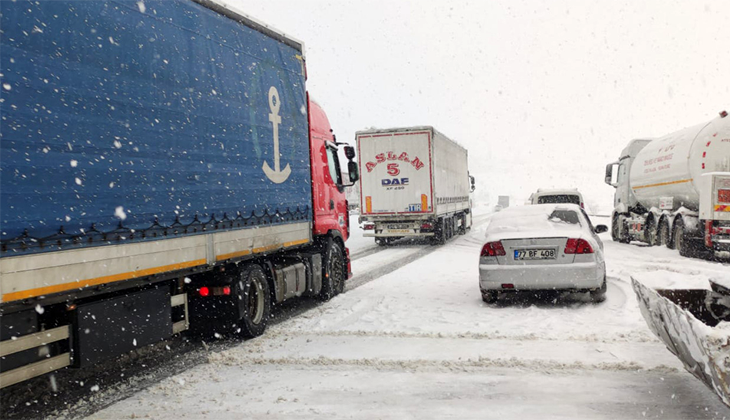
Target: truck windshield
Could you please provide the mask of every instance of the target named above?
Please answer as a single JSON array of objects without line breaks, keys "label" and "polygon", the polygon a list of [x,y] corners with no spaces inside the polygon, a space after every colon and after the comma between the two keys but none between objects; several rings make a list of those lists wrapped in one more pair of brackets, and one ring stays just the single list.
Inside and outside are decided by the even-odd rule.
[{"label": "truck windshield", "polygon": [[550,195],[542,196],[538,198],[538,204],[564,203],[576,204],[580,205],[580,199],[577,195],[559,194],[557,195]]},{"label": "truck windshield", "polygon": [[337,155],[337,150],[328,146],[327,145],[326,149],[328,161],[328,165],[329,171],[331,178],[335,184],[340,185],[342,184],[341,174],[338,156]]}]

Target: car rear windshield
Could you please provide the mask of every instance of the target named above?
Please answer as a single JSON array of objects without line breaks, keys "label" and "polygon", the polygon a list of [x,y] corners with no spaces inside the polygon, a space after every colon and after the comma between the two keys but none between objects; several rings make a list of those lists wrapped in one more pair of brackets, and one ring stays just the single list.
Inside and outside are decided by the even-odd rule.
[{"label": "car rear windshield", "polygon": [[569,209],[541,208],[537,206],[525,206],[514,210],[510,208],[494,215],[487,229],[488,234],[512,232],[532,232],[530,233],[542,232],[546,233],[567,230],[578,230],[582,229],[582,223],[580,217],[576,211]]},{"label": "car rear windshield", "polygon": [[576,204],[580,205],[580,200],[579,196],[575,195],[563,194],[558,194],[556,195],[547,195],[538,197],[538,204],[566,203]]}]

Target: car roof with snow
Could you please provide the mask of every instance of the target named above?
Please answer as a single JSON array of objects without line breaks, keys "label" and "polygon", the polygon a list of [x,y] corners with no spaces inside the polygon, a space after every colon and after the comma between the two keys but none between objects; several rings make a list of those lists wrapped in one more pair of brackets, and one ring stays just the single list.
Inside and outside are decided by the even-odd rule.
[{"label": "car roof with snow", "polygon": [[580,237],[582,232],[586,232],[589,226],[581,214],[581,208],[575,204],[559,203],[561,204],[541,204],[508,208],[499,213],[493,215],[486,230],[487,237],[492,240],[523,238],[560,237],[567,235],[574,237]]}]

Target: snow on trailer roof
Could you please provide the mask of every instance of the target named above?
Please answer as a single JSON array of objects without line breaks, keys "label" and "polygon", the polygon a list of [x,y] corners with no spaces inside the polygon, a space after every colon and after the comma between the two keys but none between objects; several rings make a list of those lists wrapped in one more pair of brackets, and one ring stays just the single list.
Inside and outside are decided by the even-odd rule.
[{"label": "snow on trailer roof", "polygon": [[385,128],[384,129],[378,128],[372,128],[368,129],[360,130],[355,133],[355,137],[362,135],[374,134],[391,133],[400,133],[420,131],[429,130],[427,131],[432,131],[436,134],[455,144],[464,150],[468,150],[468,149],[456,141],[437,130],[432,126],[413,126],[409,127],[405,127]]},{"label": "snow on trailer roof", "polygon": [[491,240],[513,239],[520,238],[561,237],[566,235],[577,236],[585,229],[580,214],[580,206],[573,204],[564,204],[541,204],[517,207],[510,207],[493,215],[486,230],[486,236]]},{"label": "snow on trailer roof", "polygon": [[248,15],[237,9],[237,8],[219,0],[192,0],[192,1],[221,14],[233,20],[241,23],[253,29],[279,41],[301,52],[302,57],[304,57],[304,43],[297,39],[288,35],[283,32]]}]

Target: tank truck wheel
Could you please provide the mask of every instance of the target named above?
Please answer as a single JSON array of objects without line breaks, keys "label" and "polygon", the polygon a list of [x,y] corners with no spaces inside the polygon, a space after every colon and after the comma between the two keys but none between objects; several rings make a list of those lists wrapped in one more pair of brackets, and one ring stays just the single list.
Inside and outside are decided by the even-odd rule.
[{"label": "tank truck wheel", "polygon": [[690,257],[690,254],[688,244],[684,234],[684,228],[682,219],[675,220],[673,238],[674,236],[674,248],[676,248],[681,256]]},{"label": "tank truck wheel", "polygon": [[322,288],[319,297],[321,300],[326,301],[343,292],[345,280],[345,266],[342,248],[337,241],[330,239],[325,256],[325,260],[323,266],[323,271]]},{"label": "tank truck wheel", "polygon": [[628,237],[623,237],[622,234],[621,223],[623,222],[620,217],[620,215],[615,215],[612,221],[612,227],[611,232],[613,241],[621,243],[629,243],[630,241]]},{"label": "tank truck wheel", "polygon": [[648,223],[648,226],[644,229],[646,229],[645,237],[646,241],[649,246],[656,246],[658,239],[658,226],[653,216]]},{"label": "tank truck wheel", "polygon": [[670,240],[671,240],[671,237],[668,223],[666,219],[661,219],[658,230],[658,246],[665,245],[670,249],[672,248]]},{"label": "tank truck wheel", "polygon": [[267,278],[261,267],[257,265],[253,265],[242,271],[236,289],[236,294],[241,312],[242,316],[239,322],[241,329],[241,333],[244,337],[251,338],[259,336],[265,331],[271,310],[271,297]]}]

